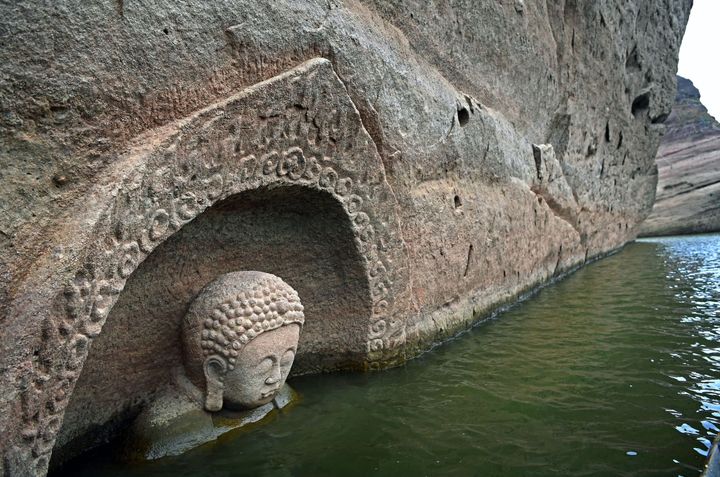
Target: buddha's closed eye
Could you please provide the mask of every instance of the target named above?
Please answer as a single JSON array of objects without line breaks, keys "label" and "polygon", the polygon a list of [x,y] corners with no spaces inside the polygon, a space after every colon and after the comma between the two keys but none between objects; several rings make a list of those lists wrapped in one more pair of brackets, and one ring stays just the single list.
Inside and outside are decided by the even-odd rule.
[{"label": "buddha's closed eye", "polygon": [[274,364],[274,361],[272,357],[268,356],[263,359],[256,367],[258,374],[265,374],[269,373],[272,369]]}]

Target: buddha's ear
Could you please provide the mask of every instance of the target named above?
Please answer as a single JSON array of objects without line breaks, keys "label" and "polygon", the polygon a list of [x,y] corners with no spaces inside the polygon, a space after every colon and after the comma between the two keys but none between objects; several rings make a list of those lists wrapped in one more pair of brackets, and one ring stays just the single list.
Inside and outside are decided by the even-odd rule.
[{"label": "buddha's ear", "polygon": [[227,363],[224,358],[218,355],[211,355],[206,358],[203,364],[204,375],[206,383],[205,406],[206,410],[212,412],[219,411],[223,406],[224,378],[227,371]]}]

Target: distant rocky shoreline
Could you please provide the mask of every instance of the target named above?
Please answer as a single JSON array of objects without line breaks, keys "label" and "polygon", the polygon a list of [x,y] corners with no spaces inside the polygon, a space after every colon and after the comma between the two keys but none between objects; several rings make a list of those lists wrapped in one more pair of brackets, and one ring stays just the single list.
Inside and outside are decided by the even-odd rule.
[{"label": "distant rocky shoreline", "polygon": [[685,234],[711,232],[720,230],[720,124],[708,112],[700,100],[700,93],[690,80],[678,76],[678,89],[675,106],[666,123],[667,129],[657,154],[658,178],[656,202],[650,215],[642,226],[640,236]]}]

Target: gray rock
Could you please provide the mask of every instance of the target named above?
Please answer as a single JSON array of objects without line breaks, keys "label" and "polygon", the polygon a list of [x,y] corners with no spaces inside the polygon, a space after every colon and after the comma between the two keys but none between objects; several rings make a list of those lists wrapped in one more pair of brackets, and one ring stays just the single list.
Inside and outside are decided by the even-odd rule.
[{"label": "gray rock", "polygon": [[655,203],[648,219],[642,225],[639,235],[650,236],[711,232],[720,230],[720,124],[710,115],[700,100],[700,94],[690,80],[678,76],[678,87],[674,109],[665,123],[667,131],[658,150],[656,159],[659,177]]},{"label": "gray rock", "polygon": [[[182,317],[196,292],[219,275],[236,270],[260,270],[279,275],[302,296],[306,320],[293,369],[297,374],[345,369],[377,369],[402,363],[545,280],[615,249],[634,237],[653,202],[657,177],[653,159],[674,92],[677,53],[691,4],[690,0],[577,2],[405,2],[392,0],[233,2],[152,2],[7,2],[2,7],[0,66],[0,254],[0,327],[0,447],[4,471],[12,475],[44,475],[52,451],[85,434],[89,443],[128,420],[166,384],[182,352],[177,345]],[[544,154],[548,177],[540,180],[532,144],[551,144],[553,154]]]}]

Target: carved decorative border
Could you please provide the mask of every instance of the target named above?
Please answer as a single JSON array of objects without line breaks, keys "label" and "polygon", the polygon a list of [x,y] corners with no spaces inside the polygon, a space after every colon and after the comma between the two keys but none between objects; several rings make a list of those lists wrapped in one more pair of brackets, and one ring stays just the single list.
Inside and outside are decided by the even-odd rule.
[{"label": "carved decorative border", "polygon": [[404,323],[393,319],[397,290],[403,280],[395,276],[403,257],[395,200],[385,178],[381,160],[343,86],[326,60],[315,59],[271,80],[263,82],[172,125],[140,138],[139,146],[121,159],[131,168],[113,194],[106,209],[94,227],[95,237],[82,265],[63,292],[63,313],[48,316],[43,323],[43,341],[52,359],[31,361],[21,382],[23,424],[22,441],[15,454],[30,457],[34,474],[43,476],[71,394],[82,369],[92,340],[101,333],[105,320],[131,274],[153,249],[217,201],[252,189],[293,185],[324,191],[340,202],[351,221],[357,247],[364,258],[373,311],[368,324],[367,347],[369,367],[378,367],[400,349],[405,341]]}]

